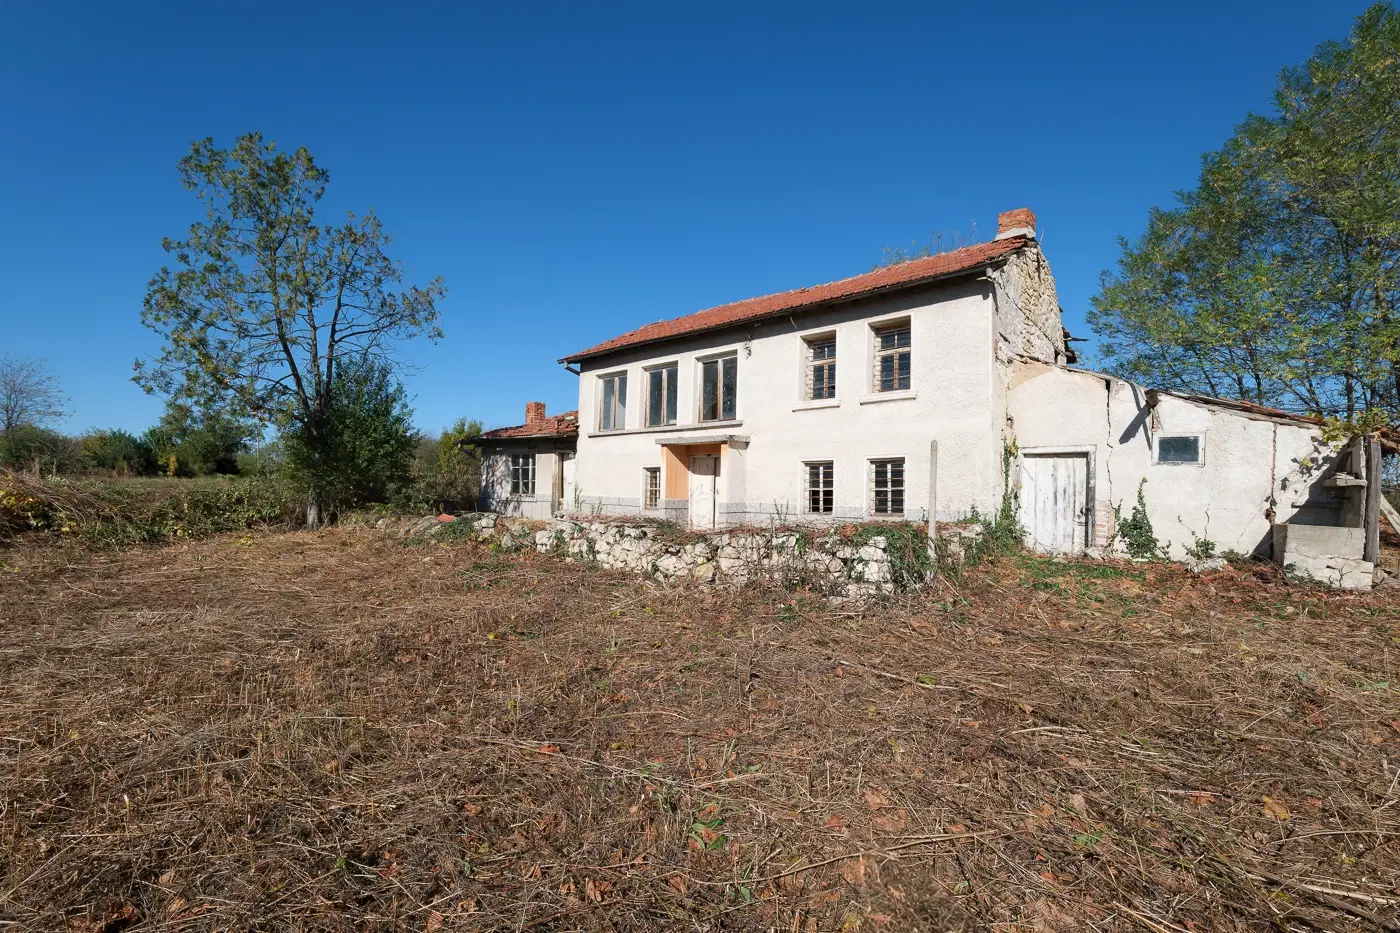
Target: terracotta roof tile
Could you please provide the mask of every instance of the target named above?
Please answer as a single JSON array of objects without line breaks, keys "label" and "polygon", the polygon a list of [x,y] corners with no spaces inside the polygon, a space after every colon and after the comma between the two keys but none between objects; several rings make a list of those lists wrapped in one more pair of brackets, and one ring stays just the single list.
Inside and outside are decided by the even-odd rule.
[{"label": "terracotta roof tile", "polygon": [[893,288],[915,284],[973,270],[998,260],[1031,242],[1027,236],[1012,236],[918,259],[829,283],[744,300],[700,311],[686,316],[650,324],[564,358],[559,362],[575,362],[621,349],[703,332],[838,301],[854,299]]},{"label": "terracotta roof tile", "polygon": [[535,423],[501,428],[481,433],[480,438],[486,440],[562,437],[573,437],[578,435],[578,426],[577,411],[570,411],[558,415],[546,417]]}]

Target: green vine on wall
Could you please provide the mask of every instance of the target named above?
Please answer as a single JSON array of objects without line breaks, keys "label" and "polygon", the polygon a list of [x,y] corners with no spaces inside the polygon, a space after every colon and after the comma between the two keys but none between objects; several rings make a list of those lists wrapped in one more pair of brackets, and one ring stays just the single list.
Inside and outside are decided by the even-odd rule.
[{"label": "green vine on wall", "polygon": [[1135,559],[1149,560],[1162,557],[1164,552],[1156,536],[1146,510],[1144,489],[1146,482],[1145,477],[1139,484],[1136,503],[1127,519],[1122,518],[1120,503],[1114,505],[1116,533],[1116,537],[1123,542],[1130,556]]}]

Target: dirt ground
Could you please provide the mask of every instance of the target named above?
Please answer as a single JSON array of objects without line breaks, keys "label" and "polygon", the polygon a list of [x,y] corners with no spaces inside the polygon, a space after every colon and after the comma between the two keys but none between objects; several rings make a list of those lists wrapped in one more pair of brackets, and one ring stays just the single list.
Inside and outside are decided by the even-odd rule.
[{"label": "dirt ground", "polygon": [[412,548],[360,528],[312,534],[262,533],[114,553],[45,546],[0,553],[0,927],[28,930],[799,930],[1334,930],[1400,928],[1400,596],[1327,594],[1251,568],[1196,578],[1177,568],[1007,559],[866,612],[835,610],[813,596],[772,589],[655,588],[629,576],[463,544]]}]

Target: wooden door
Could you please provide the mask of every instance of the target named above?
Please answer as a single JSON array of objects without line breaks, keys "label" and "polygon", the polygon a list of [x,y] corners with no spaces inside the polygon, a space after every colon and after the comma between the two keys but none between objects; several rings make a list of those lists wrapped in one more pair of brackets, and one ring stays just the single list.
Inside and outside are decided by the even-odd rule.
[{"label": "wooden door", "polygon": [[559,454],[560,461],[561,483],[560,499],[556,509],[556,513],[566,515],[576,511],[576,462],[575,455],[569,452]]},{"label": "wooden door", "polygon": [[1022,456],[1019,515],[1026,537],[1027,546],[1038,552],[1071,554],[1083,551],[1089,542],[1088,455],[1083,453],[1031,454]]},{"label": "wooden door", "polygon": [[703,455],[690,457],[689,502],[690,523],[692,528],[701,529],[713,529],[716,525],[717,495],[717,482],[720,470],[719,463],[721,458],[711,455]]}]

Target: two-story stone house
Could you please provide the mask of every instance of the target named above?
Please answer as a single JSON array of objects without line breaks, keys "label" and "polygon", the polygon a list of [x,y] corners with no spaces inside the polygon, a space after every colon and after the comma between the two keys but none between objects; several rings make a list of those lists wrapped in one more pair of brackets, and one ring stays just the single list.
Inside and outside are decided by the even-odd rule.
[{"label": "two-story stone house", "polygon": [[[1118,507],[1127,515],[1141,489],[1160,542],[1177,556],[1208,539],[1221,549],[1268,554],[1275,522],[1352,527],[1360,522],[1356,496],[1342,480],[1330,480],[1338,460],[1312,420],[1255,406],[1158,392],[1072,367],[1051,270],[1037,240],[1034,214],[1022,208],[1001,214],[994,240],[826,284],[741,301],[642,327],[561,359],[579,378],[578,413],[564,444],[544,422],[498,432],[502,447],[487,451],[500,509],[530,515],[631,515],[671,519],[698,529],[754,524],[883,520],[954,521],[994,513],[1009,494],[1033,547],[1070,553],[1109,543]],[[550,458],[526,480],[523,463]],[[529,486],[528,498],[506,494],[511,476],[517,492]]]}]

